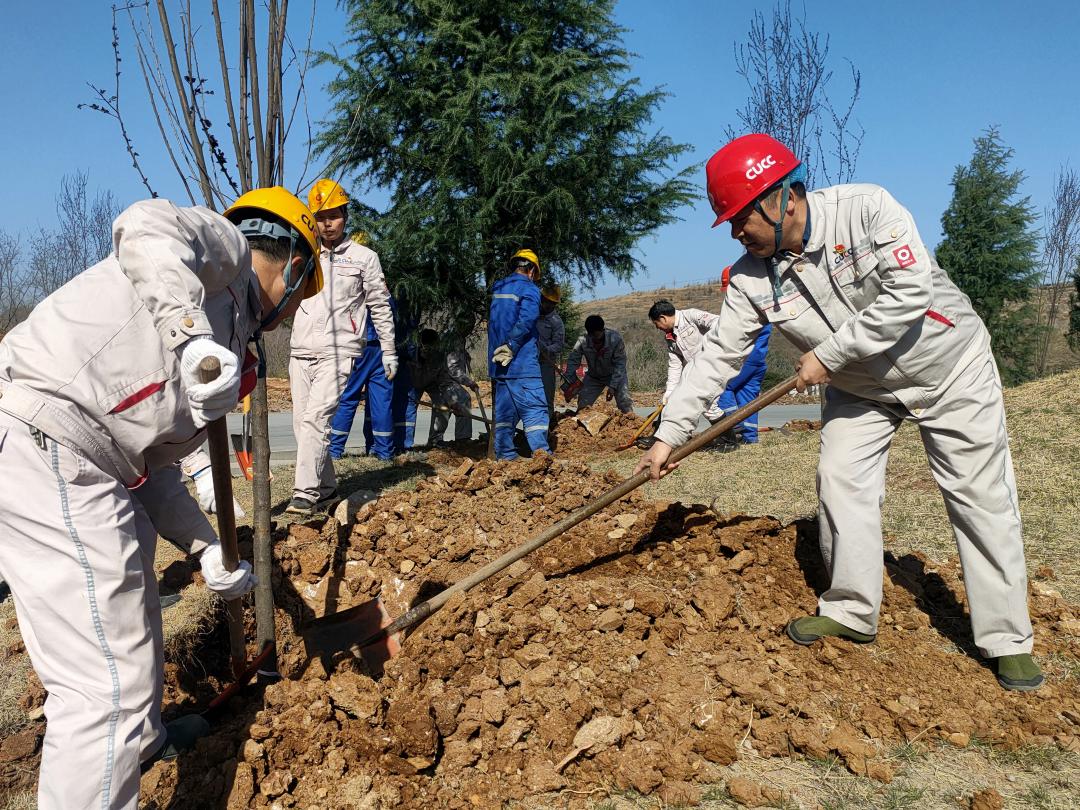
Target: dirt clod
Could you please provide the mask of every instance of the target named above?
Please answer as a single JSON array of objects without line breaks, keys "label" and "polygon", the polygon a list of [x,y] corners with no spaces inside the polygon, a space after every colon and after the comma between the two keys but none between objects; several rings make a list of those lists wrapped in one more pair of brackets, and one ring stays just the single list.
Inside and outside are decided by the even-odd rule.
[{"label": "dirt clod", "polygon": [[1004,806],[1004,800],[1000,793],[995,789],[991,788],[987,788],[974,793],[970,802],[970,810],[1001,810]]}]

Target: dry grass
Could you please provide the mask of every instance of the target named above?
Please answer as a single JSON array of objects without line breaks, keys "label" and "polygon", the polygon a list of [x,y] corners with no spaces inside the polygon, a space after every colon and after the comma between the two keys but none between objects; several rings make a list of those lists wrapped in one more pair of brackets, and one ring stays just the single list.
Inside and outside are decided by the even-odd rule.
[{"label": "dry grass", "polygon": [[[1076,555],[1080,509],[1080,371],[1072,371],[1005,391],[1011,444],[1018,485],[1029,570],[1050,566],[1056,575],[1051,584],[1072,601],[1080,601],[1080,563]],[[785,435],[774,432],[763,435],[761,443],[730,454],[700,453],[684,461],[678,471],[652,487],[649,497],[715,504],[716,511],[775,515],[785,520],[815,516],[817,509],[815,478],[819,444],[818,433],[804,432]],[[899,553],[918,550],[940,560],[955,554],[954,538],[939,492],[930,475],[917,430],[905,424],[895,438],[888,462],[886,499],[882,517],[887,547]],[[612,465],[621,472],[628,473],[637,459],[628,451]],[[602,466],[612,466],[610,459],[598,462]]]},{"label": "dry grass", "polygon": [[13,600],[9,598],[0,605],[0,740],[22,728],[28,721],[25,713],[19,705],[19,700],[25,692],[28,678],[31,670],[29,659],[25,652],[13,653],[22,640],[15,622],[15,613]]},{"label": "dry grass", "polygon": [[37,807],[36,796],[33,792],[25,792],[9,796],[2,810],[33,810]]}]

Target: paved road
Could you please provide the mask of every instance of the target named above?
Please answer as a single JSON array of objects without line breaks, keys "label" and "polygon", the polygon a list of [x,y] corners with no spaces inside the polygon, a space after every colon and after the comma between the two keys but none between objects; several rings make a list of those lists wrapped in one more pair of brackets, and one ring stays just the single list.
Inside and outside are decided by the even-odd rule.
[{"label": "paved road", "polygon": [[[287,412],[270,413],[269,425],[272,465],[293,464],[296,456],[296,444],[292,428],[292,412]],[[794,419],[820,419],[820,409],[817,404],[809,405],[772,405],[763,410],[758,418],[761,426],[780,426]],[[346,445],[346,451],[362,451],[364,446],[361,409]],[[420,443],[427,440],[431,411],[422,407],[418,410],[416,437]],[[236,432],[241,431],[241,417],[233,413],[229,418],[230,429]],[[650,408],[635,408],[635,412],[643,418],[651,413]],[[484,426],[478,420],[474,425],[474,437],[479,434]],[[453,437],[453,424],[446,432],[447,437]],[[703,430],[707,423],[703,418],[698,425]]]}]

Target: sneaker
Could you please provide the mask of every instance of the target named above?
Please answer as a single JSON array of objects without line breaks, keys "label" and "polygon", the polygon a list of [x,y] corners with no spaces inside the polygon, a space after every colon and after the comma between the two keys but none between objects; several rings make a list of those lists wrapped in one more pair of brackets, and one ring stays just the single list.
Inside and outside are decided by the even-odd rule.
[{"label": "sneaker", "polygon": [[876,635],[860,633],[841,624],[830,618],[822,616],[806,616],[790,622],[786,628],[787,635],[796,643],[803,646],[807,646],[826,636],[830,636],[842,638],[861,644],[871,643],[876,640]]},{"label": "sneaker", "polygon": [[336,489],[319,500],[314,506],[315,512],[328,513],[342,500],[337,489]]},{"label": "sneaker", "polygon": [[997,680],[1001,686],[1007,690],[1016,691],[1032,691],[1038,688],[1044,683],[1045,679],[1038,665],[1030,654],[1018,654],[1016,655],[1002,656],[995,659],[996,664],[995,668]]},{"label": "sneaker", "polygon": [[285,510],[286,513],[308,516],[312,515],[316,512],[316,507],[314,503],[308,499],[297,496],[292,498]]}]

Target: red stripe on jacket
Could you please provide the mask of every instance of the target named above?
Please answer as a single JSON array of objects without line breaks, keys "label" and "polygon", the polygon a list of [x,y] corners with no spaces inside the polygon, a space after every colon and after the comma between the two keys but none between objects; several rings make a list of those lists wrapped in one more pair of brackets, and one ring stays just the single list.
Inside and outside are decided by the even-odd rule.
[{"label": "red stripe on jacket", "polygon": [[134,405],[163,390],[166,384],[165,380],[151,384],[135,392],[124,399],[115,406],[109,413],[114,414],[119,413],[134,406]]},{"label": "red stripe on jacket", "polygon": [[955,324],[947,317],[933,310],[927,309],[926,316],[949,327],[955,327]]}]

